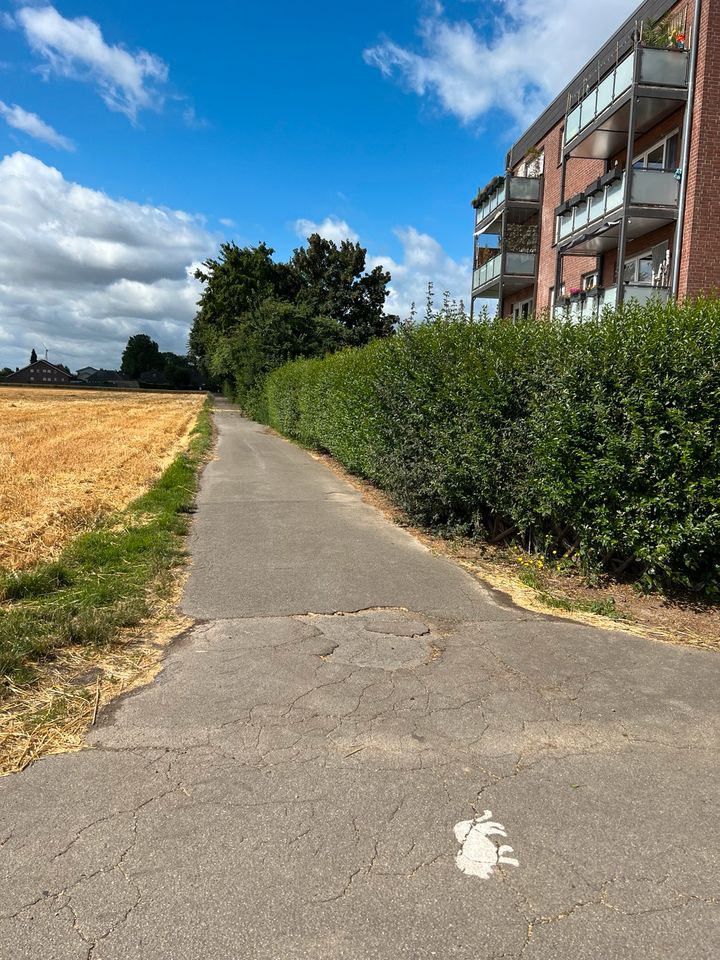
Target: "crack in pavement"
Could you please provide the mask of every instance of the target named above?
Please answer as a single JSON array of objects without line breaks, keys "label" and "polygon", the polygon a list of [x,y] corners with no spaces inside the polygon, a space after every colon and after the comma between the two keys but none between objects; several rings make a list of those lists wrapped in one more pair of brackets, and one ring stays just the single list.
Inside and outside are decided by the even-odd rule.
[{"label": "crack in pavement", "polygon": [[[665,948],[666,919],[692,908],[694,919],[674,960],[699,960],[716,934],[718,823],[711,810],[720,728],[716,696],[719,669],[708,654],[657,645],[497,604],[461,570],[422,551],[364,507],[325,497],[321,511],[276,516],[250,497],[248,508],[219,504],[221,485],[245,484],[272,501],[282,485],[329,483],[322,467],[309,467],[306,456],[234,417],[238,429],[221,426],[220,458],[206,474],[191,543],[194,560],[186,603],[197,624],[169,649],[159,679],[101,712],[87,751],[49,759],[0,784],[0,955],[11,960],[110,956],[241,956],[264,960],[357,959],[526,960],[552,936],[565,938],[552,957],[594,956],[595,943],[622,919],[656,956]],[[521,866],[509,871],[498,865],[487,881],[458,870],[453,826],[489,808],[506,827]],[[609,947],[601,960],[626,960],[627,953]]]}]

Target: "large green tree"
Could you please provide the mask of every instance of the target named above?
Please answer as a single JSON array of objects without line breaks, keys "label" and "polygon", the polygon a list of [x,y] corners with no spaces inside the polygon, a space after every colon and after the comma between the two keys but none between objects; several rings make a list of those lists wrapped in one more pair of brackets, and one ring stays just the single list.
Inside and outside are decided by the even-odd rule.
[{"label": "large green tree", "polygon": [[346,240],[338,246],[316,234],[309,238],[307,246],[296,250],[288,264],[273,261],[273,249],[262,243],[255,247],[241,248],[231,242],[222,245],[217,259],[208,259],[194,274],[204,287],[190,336],[190,352],[198,364],[216,383],[225,383],[243,404],[251,397],[265,374],[285,361],[300,356],[320,356],[346,345],[362,344],[391,333],[395,318],[383,314],[390,276],[379,267],[366,274],[366,250]]},{"label": "large green tree", "polygon": [[358,244],[344,239],[339,246],[316,233],[308,237],[307,246],[296,249],[288,265],[291,276],[297,286],[297,302],[306,305],[317,314],[331,317],[346,327],[348,343],[362,345],[372,339],[389,335],[398,318],[384,314],[384,307],[388,294],[387,286],[392,276],[378,265],[369,273],[365,272],[367,251]]},{"label": "large green tree", "polygon": [[121,368],[122,373],[132,379],[139,377],[141,373],[153,370],[163,370],[163,360],[157,343],[145,334],[137,334],[130,337],[122,355]]}]

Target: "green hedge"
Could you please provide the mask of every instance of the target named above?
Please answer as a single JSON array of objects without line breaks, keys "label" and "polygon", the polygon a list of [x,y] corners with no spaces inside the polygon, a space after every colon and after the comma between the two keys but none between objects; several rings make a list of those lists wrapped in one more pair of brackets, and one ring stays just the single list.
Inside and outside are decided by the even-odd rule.
[{"label": "green hedge", "polygon": [[580,324],[548,319],[468,321],[454,317],[400,331],[395,337],[317,360],[298,360],[269,374],[256,411],[280,432],[306,445],[329,451],[350,469],[387,489],[415,522],[437,529],[489,537],[508,530],[537,549],[572,549],[589,561],[616,568],[629,565],[650,586],[691,588],[716,598],[720,592],[720,301],[704,300],[679,306],[635,305]]}]

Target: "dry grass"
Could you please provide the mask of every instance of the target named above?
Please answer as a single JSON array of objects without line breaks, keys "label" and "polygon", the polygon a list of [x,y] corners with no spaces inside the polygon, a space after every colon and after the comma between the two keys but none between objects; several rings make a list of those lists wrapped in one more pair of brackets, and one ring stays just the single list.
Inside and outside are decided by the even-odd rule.
[{"label": "dry grass", "polygon": [[0,568],[21,569],[56,556],[73,537],[92,526],[98,517],[122,508],[150,487],[186,443],[205,398],[204,394],[149,394],[0,387]]},{"label": "dry grass", "polygon": [[0,778],[21,771],[38,759],[58,753],[75,752],[85,748],[87,732],[94,722],[98,711],[119,696],[150,682],[160,672],[163,648],[193,622],[189,619],[178,615],[176,610],[180,581],[176,592],[163,608],[154,610],[154,618],[125,633],[109,647],[92,649],[82,646],[67,647],[45,667],[40,681],[29,687],[9,687],[7,701],[0,710]]}]

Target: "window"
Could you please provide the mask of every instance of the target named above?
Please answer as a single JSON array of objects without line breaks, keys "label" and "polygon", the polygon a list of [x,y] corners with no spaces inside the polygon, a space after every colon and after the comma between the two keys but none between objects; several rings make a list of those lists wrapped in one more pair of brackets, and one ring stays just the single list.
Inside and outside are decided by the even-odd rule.
[{"label": "window", "polygon": [[639,256],[627,259],[625,264],[624,277],[625,283],[630,284],[651,285],[653,277],[653,258],[652,251]]},{"label": "window", "polygon": [[597,271],[583,275],[581,282],[581,287],[583,291],[589,291],[593,290],[598,286],[599,278]]},{"label": "window", "polygon": [[633,163],[635,169],[675,171],[678,165],[679,149],[679,131],[673,131],[650,148],[637,156]]},{"label": "window", "polygon": [[532,310],[532,298],[513,304],[512,311],[512,315],[513,319],[519,319],[528,317]]}]

